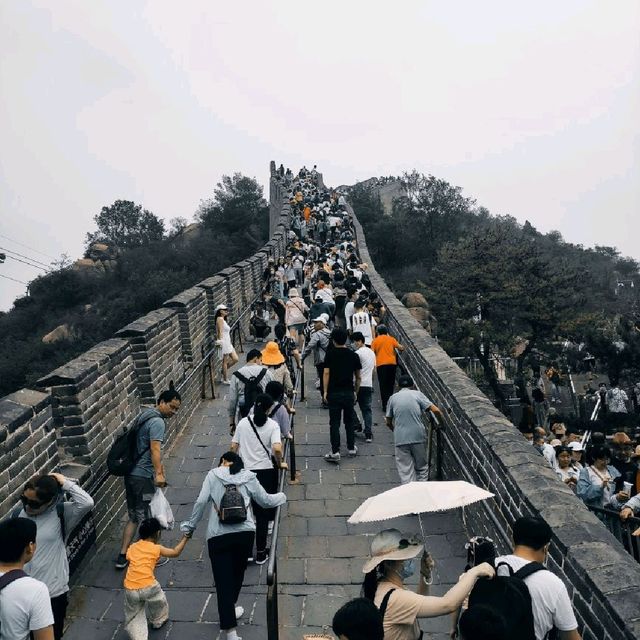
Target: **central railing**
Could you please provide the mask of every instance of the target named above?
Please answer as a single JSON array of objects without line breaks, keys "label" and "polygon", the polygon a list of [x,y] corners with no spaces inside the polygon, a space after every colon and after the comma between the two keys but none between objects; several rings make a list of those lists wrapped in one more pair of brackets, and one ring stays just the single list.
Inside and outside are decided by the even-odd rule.
[{"label": "central railing", "polygon": [[[268,635],[268,640],[279,640],[278,591],[277,562],[277,548],[279,536],[282,506],[277,506],[275,515],[267,568],[267,599],[266,608]],[[283,450],[283,460],[289,455],[289,469],[291,482],[295,481],[297,476],[295,446],[295,412],[290,414],[290,428],[291,438],[286,439]],[[296,381],[293,395],[292,408],[295,408],[298,395],[304,400],[304,364],[297,370]],[[283,493],[287,474],[285,470],[281,470],[279,476],[278,491]]]}]

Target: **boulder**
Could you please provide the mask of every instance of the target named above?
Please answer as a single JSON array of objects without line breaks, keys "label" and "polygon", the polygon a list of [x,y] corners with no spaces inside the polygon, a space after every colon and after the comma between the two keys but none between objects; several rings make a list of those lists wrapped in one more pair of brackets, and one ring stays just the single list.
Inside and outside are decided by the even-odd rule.
[{"label": "boulder", "polygon": [[96,268],[96,263],[92,259],[88,258],[83,258],[75,261],[73,265],[73,270],[84,271]]},{"label": "boulder", "polygon": [[46,344],[50,344],[58,342],[62,340],[67,340],[73,338],[73,332],[71,328],[68,324],[62,324],[57,327],[42,338],[42,342]]},{"label": "boulder", "polygon": [[408,292],[403,296],[401,300],[404,305],[409,308],[421,307],[427,309],[428,309],[429,305],[426,299],[421,293],[415,292]]}]

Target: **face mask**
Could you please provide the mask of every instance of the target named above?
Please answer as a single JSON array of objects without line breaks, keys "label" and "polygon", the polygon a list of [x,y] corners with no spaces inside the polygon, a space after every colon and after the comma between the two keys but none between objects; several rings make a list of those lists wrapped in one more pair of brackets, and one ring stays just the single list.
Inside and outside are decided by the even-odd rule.
[{"label": "face mask", "polygon": [[411,559],[409,560],[405,560],[400,570],[396,571],[402,580],[405,580],[412,576],[415,572],[415,559]]}]

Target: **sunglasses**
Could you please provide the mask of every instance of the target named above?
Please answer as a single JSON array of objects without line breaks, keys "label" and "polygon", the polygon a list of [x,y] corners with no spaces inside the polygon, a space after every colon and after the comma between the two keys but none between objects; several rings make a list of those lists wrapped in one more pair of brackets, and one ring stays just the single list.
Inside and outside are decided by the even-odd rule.
[{"label": "sunglasses", "polygon": [[46,503],[28,499],[26,496],[22,495],[20,498],[21,502],[22,502],[23,506],[27,506],[33,509],[38,509],[42,507]]}]

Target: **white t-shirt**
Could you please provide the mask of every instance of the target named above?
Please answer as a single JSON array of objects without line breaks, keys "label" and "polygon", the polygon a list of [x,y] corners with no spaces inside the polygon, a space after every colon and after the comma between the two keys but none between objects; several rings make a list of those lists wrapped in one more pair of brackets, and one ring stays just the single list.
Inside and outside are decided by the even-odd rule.
[{"label": "white t-shirt", "polygon": [[[0,640],[28,640],[30,631],[38,630],[53,625],[54,621],[51,606],[49,592],[45,584],[31,577],[23,577],[12,582],[0,592]],[[1,577],[5,572],[0,572]]]},{"label": "white t-shirt", "polygon": [[373,332],[372,328],[376,325],[375,321],[367,311],[361,311],[353,314],[351,318],[351,324],[353,332],[360,332],[363,334],[365,343],[369,347],[373,339]]},{"label": "white t-shirt", "polygon": [[351,319],[355,311],[354,306],[354,301],[348,301],[345,306],[344,310],[347,329],[351,331]]},{"label": "white t-shirt", "polygon": [[361,387],[373,387],[373,381],[372,377],[376,364],[376,358],[374,353],[368,346],[364,346],[356,350],[356,351],[361,363]]},{"label": "white t-shirt", "polygon": [[[245,416],[237,425],[235,433],[231,442],[239,445],[239,449],[238,453],[243,461],[245,468],[251,471],[274,468],[270,458],[272,451],[273,445],[281,443],[280,429],[278,423],[268,417],[264,425],[260,427],[253,422],[264,446],[264,448],[260,443],[254,432],[248,419]],[[269,453],[265,450],[265,446]]]},{"label": "white t-shirt", "polygon": [[[524,581],[528,588],[531,596],[534,625],[534,629],[537,640],[544,640],[545,636],[554,626],[561,631],[571,631],[578,627],[567,590],[563,582],[554,574],[547,570],[539,571],[528,577]],[[506,562],[516,572],[530,562],[525,559],[511,554],[496,558],[495,562],[496,566],[501,562]],[[498,575],[508,575],[506,568],[499,568]]]}]

